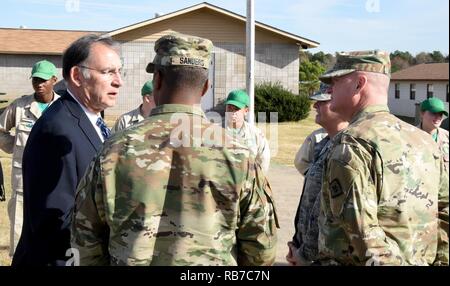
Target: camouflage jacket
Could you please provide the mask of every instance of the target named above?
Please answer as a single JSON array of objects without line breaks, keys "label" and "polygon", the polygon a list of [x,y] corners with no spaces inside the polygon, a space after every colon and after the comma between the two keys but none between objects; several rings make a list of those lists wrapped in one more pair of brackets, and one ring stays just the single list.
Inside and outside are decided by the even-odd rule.
[{"label": "camouflage jacket", "polygon": [[[449,171],[449,132],[446,130],[442,128],[438,128],[438,133],[437,142],[436,142],[438,145],[444,160],[447,171]],[[421,129],[422,129],[422,123],[420,123],[417,127]]]},{"label": "camouflage jacket", "polygon": [[321,202],[321,212],[319,220],[319,253],[322,264],[366,265],[448,265],[449,250],[448,245],[449,179],[438,147],[429,135],[414,126],[405,123],[390,114],[387,106],[371,106],[356,115],[346,130],[336,136],[325,166]]},{"label": "camouflage jacket", "polygon": [[80,251],[80,265],[272,265],[275,259],[277,218],[270,186],[261,169],[255,162],[248,147],[234,140],[219,126],[210,124],[199,107],[172,104],[156,107],[147,119],[110,137],[87,171],[78,188],[72,226],[72,246]]},{"label": "camouflage jacket", "polygon": [[319,226],[318,221],[320,210],[320,193],[322,185],[322,179],[324,163],[332,143],[329,137],[327,136],[314,146],[314,160],[311,164],[310,167],[305,176],[304,184],[302,193],[295,219],[295,225],[296,231],[294,235],[293,240],[298,250],[296,254],[300,260],[305,264],[309,264],[317,259],[318,251],[318,246]]},{"label": "camouflage jacket", "polygon": [[439,128],[438,139],[438,144],[442,155],[444,160],[447,171],[448,172],[450,171],[449,168],[449,131],[446,130],[442,128]]}]

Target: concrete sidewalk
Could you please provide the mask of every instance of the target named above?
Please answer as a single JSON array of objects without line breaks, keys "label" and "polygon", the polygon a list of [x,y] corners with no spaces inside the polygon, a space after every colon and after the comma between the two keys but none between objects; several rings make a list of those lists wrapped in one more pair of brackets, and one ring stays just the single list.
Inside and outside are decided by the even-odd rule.
[{"label": "concrete sidewalk", "polygon": [[289,265],[286,261],[285,257],[288,252],[287,242],[290,241],[295,231],[294,224],[294,220],[302,189],[303,183],[303,178],[294,166],[292,167],[271,163],[269,171],[267,175],[274,195],[280,227],[278,231],[277,257],[275,265],[280,266]]}]

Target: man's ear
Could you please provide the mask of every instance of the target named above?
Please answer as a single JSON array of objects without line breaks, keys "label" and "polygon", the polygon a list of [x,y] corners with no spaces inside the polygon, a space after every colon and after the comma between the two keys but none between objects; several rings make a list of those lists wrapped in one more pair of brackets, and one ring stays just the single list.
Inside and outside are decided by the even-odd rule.
[{"label": "man's ear", "polygon": [[55,85],[57,82],[57,77],[56,76],[52,76],[51,80],[53,85]]},{"label": "man's ear", "polygon": [[367,84],[368,80],[367,76],[362,74],[358,76],[358,80],[356,88],[356,93],[359,93]]},{"label": "man's ear", "polygon": [[201,96],[203,97],[206,93],[208,91],[209,85],[209,79],[207,79],[203,86],[202,91],[202,92]]},{"label": "man's ear", "polygon": [[71,80],[75,85],[75,86],[79,87],[82,85],[82,81],[81,77],[84,76],[81,74],[81,70],[79,67],[75,66],[73,66],[70,70],[69,76]]},{"label": "man's ear", "polygon": [[157,71],[154,72],[153,77],[153,85],[154,89],[159,90],[162,88],[162,76],[161,72],[157,70]]}]

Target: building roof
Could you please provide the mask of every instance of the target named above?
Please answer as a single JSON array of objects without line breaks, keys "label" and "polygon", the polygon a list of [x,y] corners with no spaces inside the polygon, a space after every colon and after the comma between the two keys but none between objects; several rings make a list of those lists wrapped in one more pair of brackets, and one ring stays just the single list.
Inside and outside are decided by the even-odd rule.
[{"label": "building roof", "polygon": [[[134,24],[121,28],[112,31],[108,33],[111,36],[116,36],[120,34],[128,32],[135,29],[141,28],[145,26],[153,24],[166,20],[201,9],[208,9],[222,14],[230,17],[234,19],[242,22],[246,22],[246,17],[240,15],[232,12],[228,10],[213,5],[205,2],[199,4],[167,14],[159,16],[155,18]],[[305,49],[318,47],[320,43],[279,29],[273,27],[259,22],[255,21],[255,26],[264,30],[274,33],[278,35],[295,41],[300,46]]]},{"label": "building roof", "polygon": [[391,76],[391,80],[400,81],[449,81],[449,63],[430,63],[428,64],[421,64],[410,67],[394,73]]},{"label": "building roof", "polygon": [[0,28],[0,54],[29,54],[52,55],[61,55],[66,48],[74,41],[84,35],[93,33],[98,34],[103,32],[83,31],[55,30],[31,29]]},{"label": "building roof", "polygon": [[[102,34],[107,33],[112,36],[118,35],[149,25],[202,9],[208,9],[219,13],[241,22],[246,22],[246,18],[240,15],[205,2],[178,11],[167,14],[145,21],[124,27],[110,32],[92,31],[58,30],[32,29],[0,28],[0,54],[28,54],[51,55],[62,55],[63,51],[74,41],[82,36],[92,33],[97,34]],[[290,33],[259,22],[255,22],[255,26],[260,29],[264,30],[291,41],[295,41],[299,46],[305,49],[318,47],[320,43]]]}]

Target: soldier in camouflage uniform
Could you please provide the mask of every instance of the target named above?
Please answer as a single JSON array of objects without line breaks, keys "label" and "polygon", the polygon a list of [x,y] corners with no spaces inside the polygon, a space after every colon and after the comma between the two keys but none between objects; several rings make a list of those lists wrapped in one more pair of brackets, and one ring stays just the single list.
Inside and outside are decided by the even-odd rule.
[{"label": "soldier in camouflage uniform", "polygon": [[275,259],[277,219],[270,186],[247,146],[231,138],[220,126],[209,123],[200,107],[201,96],[208,90],[208,69],[210,54],[213,46],[210,40],[180,34],[161,37],[155,44],[156,58],[147,66],[147,71],[153,73],[154,95],[157,106],[147,119],[112,136],[91,164],[77,191],[72,228],[72,246],[80,251],[80,265],[272,265]]},{"label": "soldier in camouflage uniform", "polygon": [[118,131],[129,127],[130,126],[142,121],[149,116],[151,111],[155,106],[153,95],[153,85],[151,80],[148,80],[143,86],[141,90],[142,104],[137,108],[129,112],[124,114],[118,118],[112,130],[111,130],[113,134]]},{"label": "soldier in camouflage uniform", "polygon": [[322,84],[319,92],[309,98],[315,100],[314,107],[317,112],[315,122],[323,127],[327,135],[314,146],[313,153],[313,159],[306,173],[303,188],[302,194],[294,222],[295,232],[292,241],[288,242],[289,252],[286,258],[291,265],[303,266],[310,265],[317,259],[318,251],[318,237],[319,233],[318,224],[318,220],[320,208],[320,192],[322,184],[322,176],[325,159],[332,144],[332,138],[339,132],[347,126],[348,122],[342,120],[338,114],[331,111],[329,107],[331,96],[328,92],[329,85]]},{"label": "soldier in camouflage uniform", "polygon": [[360,265],[448,265],[448,213],[449,209],[448,194],[449,180],[440,151],[429,135],[417,128],[405,123],[389,113],[387,104],[390,69],[390,62],[388,52],[372,51],[345,53],[338,55],[335,67],[320,78],[323,82],[331,84],[331,109],[350,122],[349,127],[335,137],[325,165],[321,201],[321,211],[319,219],[319,256],[321,264]]},{"label": "soldier in camouflage uniform", "polygon": [[449,132],[446,130],[440,127],[443,119],[443,115],[448,116],[448,113],[445,108],[443,101],[438,98],[431,98],[424,100],[421,104],[421,111],[420,113],[421,121],[418,127],[431,135],[433,139],[438,145],[443,157],[447,171],[449,170]]},{"label": "soldier in camouflage uniform", "polygon": [[[9,254],[12,258],[22,232],[23,216],[23,195],[22,162],[23,153],[32,128],[43,112],[60,96],[54,92],[54,87],[57,81],[56,75],[57,71],[54,64],[46,60],[42,60],[34,64],[31,74],[33,88],[35,92],[33,94],[23,96],[13,101],[4,111],[0,116],[0,148],[7,153],[12,154],[12,165],[11,178],[12,196],[8,203],[8,213],[10,221],[10,250]],[[13,127],[15,130],[15,134],[10,134]]]}]

